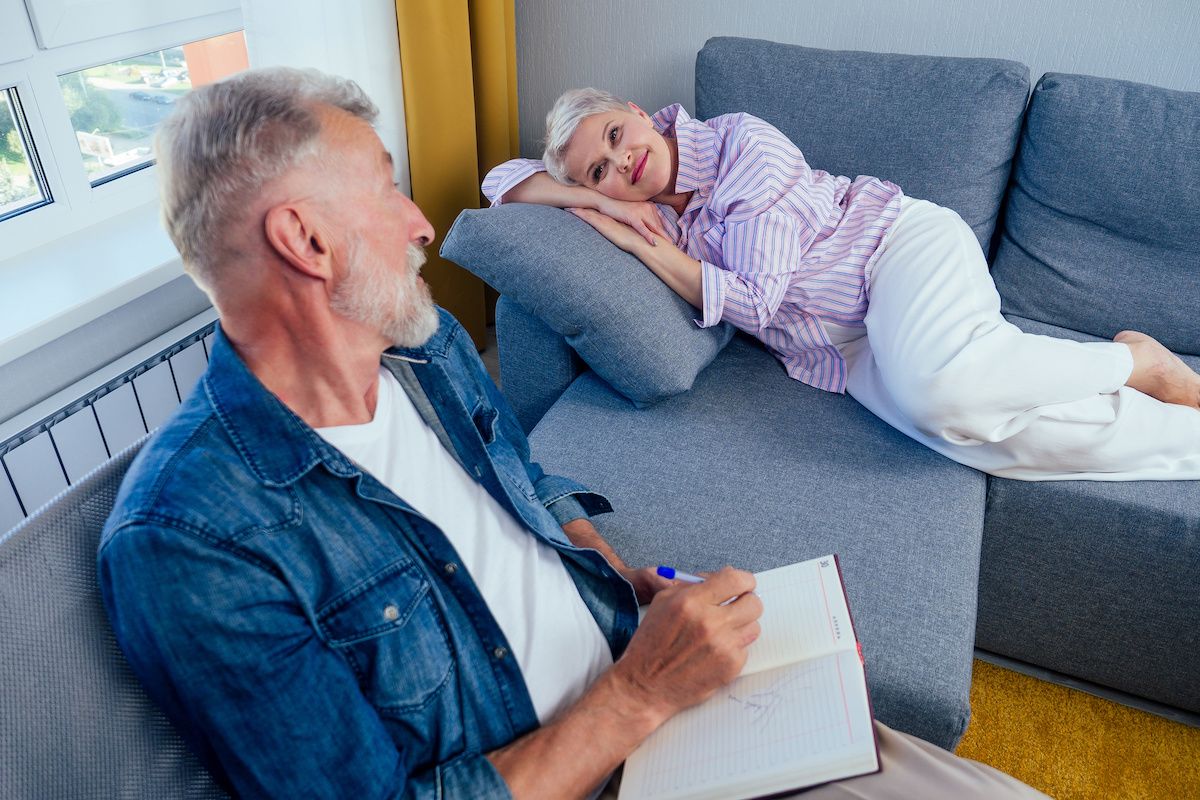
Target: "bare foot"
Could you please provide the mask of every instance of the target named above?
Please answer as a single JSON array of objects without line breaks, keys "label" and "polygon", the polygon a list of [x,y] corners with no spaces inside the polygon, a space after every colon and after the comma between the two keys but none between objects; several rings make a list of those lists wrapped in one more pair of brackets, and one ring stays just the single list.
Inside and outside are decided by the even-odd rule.
[{"label": "bare foot", "polygon": [[1134,369],[1125,384],[1163,402],[1183,405],[1200,409],[1200,376],[1186,365],[1182,360],[1152,337],[1136,331],[1123,331],[1114,336],[1114,341],[1128,345],[1133,355]]}]

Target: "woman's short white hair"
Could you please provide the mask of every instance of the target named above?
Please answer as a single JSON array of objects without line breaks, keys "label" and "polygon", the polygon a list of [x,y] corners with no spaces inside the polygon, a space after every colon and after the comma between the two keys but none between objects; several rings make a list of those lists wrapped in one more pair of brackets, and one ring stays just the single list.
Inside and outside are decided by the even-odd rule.
[{"label": "woman's short white hair", "polygon": [[189,92],[160,126],[156,136],[155,149],[160,180],[163,224],[182,257],[183,265],[202,289],[211,293],[217,267],[230,257],[225,245],[229,226],[255,201],[262,189],[318,150],[321,125],[319,114],[322,106],[339,108],[371,123],[377,115],[377,108],[355,82],[311,70],[276,67],[250,70]]},{"label": "woman's short white hair", "polygon": [[549,174],[560,183],[574,185],[578,183],[566,174],[565,153],[572,137],[584,119],[595,114],[611,111],[626,111],[628,107],[625,101],[606,91],[593,88],[582,88],[567,91],[558,98],[546,119],[546,137],[543,161]]}]

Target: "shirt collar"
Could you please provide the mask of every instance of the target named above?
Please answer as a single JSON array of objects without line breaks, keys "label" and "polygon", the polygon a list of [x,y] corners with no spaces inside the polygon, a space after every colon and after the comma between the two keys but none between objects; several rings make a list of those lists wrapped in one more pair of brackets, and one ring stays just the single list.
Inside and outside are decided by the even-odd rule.
[{"label": "shirt collar", "polygon": [[[331,471],[347,478],[359,472],[358,468],[338,450],[327,443],[301,418],[265,387],[249,369],[230,343],[218,323],[212,342],[208,368],[204,378],[204,387],[219,420],[246,464],[262,483],[277,487],[293,483],[318,464],[325,463]],[[453,325],[447,324],[448,313],[439,308],[439,328],[425,344],[417,348],[392,348],[387,354],[415,364],[426,364],[435,359],[445,357],[452,338]]]},{"label": "shirt collar", "polygon": [[660,133],[668,136],[673,128],[678,150],[678,164],[675,193],[694,192],[703,197],[709,197],[716,178],[719,162],[720,136],[718,132],[704,123],[693,119],[680,104],[673,104],[659,110],[651,120]]}]

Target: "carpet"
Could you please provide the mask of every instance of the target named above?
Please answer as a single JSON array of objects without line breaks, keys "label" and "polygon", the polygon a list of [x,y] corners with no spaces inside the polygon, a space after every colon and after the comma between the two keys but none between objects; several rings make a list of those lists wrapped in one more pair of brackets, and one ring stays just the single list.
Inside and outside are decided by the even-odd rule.
[{"label": "carpet", "polygon": [[1178,800],[1200,797],[1200,729],[1072,689],[976,660],[971,691],[972,720],[956,754],[994,766],[1059,800],[1129,799]]}]

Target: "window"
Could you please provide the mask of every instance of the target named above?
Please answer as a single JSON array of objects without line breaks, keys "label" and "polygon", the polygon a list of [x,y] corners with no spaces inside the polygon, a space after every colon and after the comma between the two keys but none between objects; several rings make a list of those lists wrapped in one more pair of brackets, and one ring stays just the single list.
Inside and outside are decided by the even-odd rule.
[{"label": "window", "polygon": [[32,147],[28,126],[15,88],[9,88],[0,92],[0,221],[42,206],[52,201],[41,165]]},{"label": "window", "polygon": [[[0,294],[11,287],[19,272],[42,269],[47,260],[71,258],[83,263],[93,261],[91,243],[124,225],[121,221],[136,215],[152,235],[157,224],[157,188],[151,152],[154,129],[188,90],[249,67],[240,4],[232,0],[157,0],[151,11],[127,0],[0,0],[0,280]],[[78,246],[79,253],[52,255],[47,250],[74,237],[90,244]],[[103,5],[102,19],[93,26],[94,38],[85,38],[78,19],[95,17]],[[75,33],[63,40],[61,23],[74,25]],[[0,318],[0,345],[4,340],[4,320]],[[44,291],[40,306],[51,303]],[[109,32],[119,22],[123,33]],[[0,307],[2,317],[12,310]]]},{"label": "window", "polygon": [[60,75],[59,86],[75,135],[90,185],[96,187],[153,164],[151,148],[155,129],[177,100],[193,88],[245,69],[248,65],[243,33],[235,32],[182,46],[156,51],[139,56]]},{"label": "window", "polygon": [[[240,0],[0,0],[0,367],[181,276],[179,257],[159,221],[157,177],[150,148],[155,127],[187,90],[248,67]],[[136,91],[164,100],[134,98]]]}]

